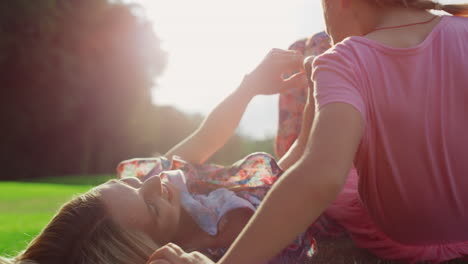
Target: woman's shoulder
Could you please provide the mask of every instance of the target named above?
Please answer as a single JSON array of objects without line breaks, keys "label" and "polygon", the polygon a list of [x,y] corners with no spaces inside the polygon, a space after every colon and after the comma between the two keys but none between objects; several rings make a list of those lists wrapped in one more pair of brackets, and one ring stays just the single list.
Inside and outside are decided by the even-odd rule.
[{"label": "woman's shoulder", "polygon": [[468,17],[452,16],[444,16],[444,19],[450,24],[457,24],[461,25],[468,26]]},{"label": "woman's shoulder", "polygon": [[445,42],[453,42],[455,39],[468,40],[468,17],[459,17],[446,15],[441,17],[440,21],[423,37],[421,41],[411,46],[402,46],[390,44],[377,38],[372,38],[365,36],[351,36],[345,39],[336,45],[326,53],[332,53],[332,55],[323,54],[328,57],[337,57],[352,54],[362,60],[367,60],[384,55],[391,55],[385,58],[394,58],[394,56],[411,56],[423,52],[427,47],[431,47],[433,43]]},{"label": "woman's shoulder", "polygon": [[336,68],[343,68],[341,67],[353,68],[353,65],[356,64],[360,53],[362,49],[366,49],[358,42],[352,38],[347,38],[341,42],[336,44],[322,54],[316,57],[312,63],[314,71],[321,67],[325,66],[330,66]]},{"label": "woman's shoulder", "polygon": [[[443,33],[447,34],[451,34],[451,36],[458,38],[463,38],[467,39],[468,37],[468,17],[449,16],[445,16],[444,19],[444,27],[442,31]],[[448,36],[443,36],[446,37]]]}]

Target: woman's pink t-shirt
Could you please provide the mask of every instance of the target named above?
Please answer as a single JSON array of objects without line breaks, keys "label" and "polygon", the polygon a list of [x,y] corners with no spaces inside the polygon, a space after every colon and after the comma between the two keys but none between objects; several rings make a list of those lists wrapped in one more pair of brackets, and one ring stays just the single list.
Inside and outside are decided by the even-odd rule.
[{"label": "woman's pink t-shirt", "polygon": [[345,40],[315,60],[313,79],[316,83],[315,98],[318,110],[330,103],[341,102],[354,106],[361,114],[365,122],[365,132],[355,158],[355,165],[360,176],[359,185],[360,198],[377,226],[393,240],[410,245],[426,245],[468,241],[468,18],[445,16],[421,44],[411,48],[392,48],[363,37],[352,37]]}]

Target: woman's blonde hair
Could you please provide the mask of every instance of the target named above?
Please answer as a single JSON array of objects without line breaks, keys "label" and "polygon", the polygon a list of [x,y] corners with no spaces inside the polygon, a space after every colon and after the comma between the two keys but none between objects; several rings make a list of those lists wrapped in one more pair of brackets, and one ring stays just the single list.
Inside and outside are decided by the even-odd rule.
[{"label": "woman's blonde hair", "polygon": [[431,0],[367,0],[381,6],[395,6],[411,8],[426,10],[441,10],[453,15],[458,16],[468,17],[468,3],[462,4],[449,4],[445,5]]},{"label": "woman's blonde hair", "polygon": [[99,197],[99,193],[93,190],[72,200],[63,206],[46,227],[29,245],[23,252],[16,257],[11,259],[0,258],[0,264],[141,264],[145,264],[150,256],[158,247],[147,235],[127,231],[121,228],[111,219]]}]

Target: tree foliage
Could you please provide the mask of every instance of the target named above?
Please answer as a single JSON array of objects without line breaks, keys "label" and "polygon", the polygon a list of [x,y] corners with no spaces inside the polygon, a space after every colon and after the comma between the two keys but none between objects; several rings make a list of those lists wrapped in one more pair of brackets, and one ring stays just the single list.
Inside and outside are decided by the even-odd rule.
[{"label": "tree foliage", "polygon": [[0,28],[1,32],[0,57],[0,82],[3,86],[1,99],[2,145],[0,160],[7,169],[2,178],[23,176],[28,177],[66,173],[108,172],[111,165],[130,154],[133,144],[132,137],[138,137],[137,131],[132,125],[133,120],[152,107],[150,91],[156,76],[161,74],[166,63],[166,55],[160,48],[160,43],[149,22],[135,15],[135,6],[104,0],[10,0],[0,2]]}]

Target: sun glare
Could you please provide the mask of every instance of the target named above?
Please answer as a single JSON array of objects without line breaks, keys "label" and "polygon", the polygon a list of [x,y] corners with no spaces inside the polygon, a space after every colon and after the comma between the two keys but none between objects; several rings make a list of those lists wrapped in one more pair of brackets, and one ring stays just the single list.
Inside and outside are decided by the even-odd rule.
[{"label": "sun glare", "polygon": [[[169,54],[169,63],[164,74],[158,81],[158,86],[154,89],[153,100],[156,104],[171,105],[188,112],[208,113],[219,101],[236,88],[243,76],[256,66],[267,52],[272,48],[286,48],[297,39],[324,30],[320,1],[316,0],[241,0],[231,1],[209,0],[132,0],[144,6],[147,16],[153,21],[155,33],[163,40],[163,47]],[[274,133],[277,119],[276,97],[259,97],[252,102],[241,124],[243,132],[256,137]],[[465,0],[447,0],[442,3],[459,3]]]},{"label": "sun glare", "polygon": [[[208,0],[191,1],[135,0],[144,7],[149,18],[153,21],[154,29],[163,42],[163,47],[169,54],[169,64],[163,76],[158,81],[158,86],[154,91],[154,101],[159,104],[169,104],[185,111],[207,113],[223,98],[237,87],[244,75],[254,68],[271,48],[287,48],[294,40],[323,29],[319,0],[315,4],[305,3],[313,1],[299,0],[278,1],[262,0],[246,0],[230,1]],[[264,130],[272,131],[276,125],[275,98],[259,98],[252,103],[241,126],[249,131],[250,124],[260,124],[253,133],[245,132],[262,137]],[[300,25],[311,24],[306,20],[316,20],[316,26],[306,29]],[[309,17],[304,16],[304,9],[315,10],[316,14]]]}]

